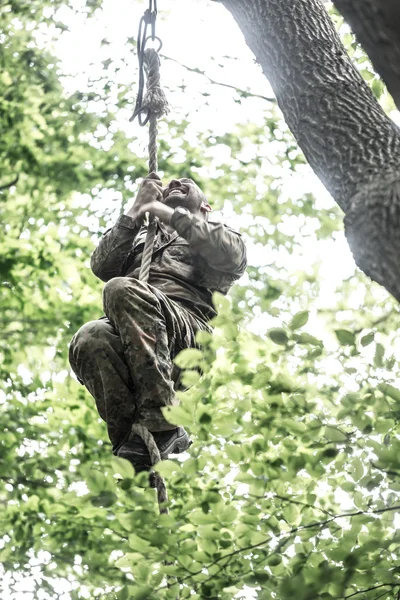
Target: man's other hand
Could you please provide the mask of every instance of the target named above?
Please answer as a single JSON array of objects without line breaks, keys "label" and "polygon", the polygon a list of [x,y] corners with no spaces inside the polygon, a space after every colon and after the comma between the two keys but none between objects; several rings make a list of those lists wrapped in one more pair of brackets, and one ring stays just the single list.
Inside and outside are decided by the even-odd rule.
[{"label": "man's other hand", "polygon": [[152,172],[143,180],[134,203],[125,214],[137,220],[139,224],[142,220],[146,211],[142,211],[142,207],[162,200],[162,181],[156,173]]},{"label": "man's other hand", "polygon": [[148,212],[152,215],[157,217],[160,221],[166,225],[170,225],[172,215],[174,214],[174,210],[170,207],[158,201],[154,201],[143,205],[138,209],[137,216],[138,219],[143,219],[145,213]]}]

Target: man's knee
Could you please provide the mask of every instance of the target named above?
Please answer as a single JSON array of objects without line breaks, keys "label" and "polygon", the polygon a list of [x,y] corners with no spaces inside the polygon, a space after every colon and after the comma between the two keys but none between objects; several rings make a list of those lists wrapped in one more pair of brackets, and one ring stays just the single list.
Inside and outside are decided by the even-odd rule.
[{"label": "man's knee", "polygon": [[71,365],[77,359],[78,355],[87,355],[95,350],[103,344],[104,336],[106,335],[108,328],[107,324],[101,320],[96,320],[87,323],[81,327],[71,340],[69,352],[69,356]]},{"label": "man's knee", "polygon": [[103,290],[103,304],[106,313],[107,311],[107,307],[118,305],[129,297],[129,303],[131,304],[135,297],[140,298],[148,298],[151,293],[147,284],[136,279],[124,277],[115,277],[107,282]]}]

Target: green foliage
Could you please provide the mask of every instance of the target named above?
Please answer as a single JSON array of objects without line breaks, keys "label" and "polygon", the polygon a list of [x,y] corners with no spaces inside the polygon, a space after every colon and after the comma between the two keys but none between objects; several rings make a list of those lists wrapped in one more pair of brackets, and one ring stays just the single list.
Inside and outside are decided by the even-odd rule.
[{"label": "green foliage", "polygon": [[[191,173],[218,209],[232,202],[252,253],[248,273],[228,298],[215,294],[214,301],[219,310],[213,335],[199,334],[200,349],[183,351],[177,358],[189,390],[180,394],[181,405],[166,410],[166,416],[188,427],[195,441],[188,455],[161,463],[158,470],[166,477],[170,499],[169,515],[159,515],[154,489],[149,488],[146,474],[136,474],[128,461],[114,457],[91,398],[67,371],[67,341],[82,323],[101,315],[101,286],[90,273],[88,261],[98,230],[115,217],[132,194],[133,180],[145,173],[145,162],[133,156],[111,110],[111,89],[103,88],[106,113],[86,91],[69,96],[63,91],[56,60],[36,42],[34,31],[53,22],[60,1],[8,1],[1,17],[7,41],[1,42],[0,109],[0,186],[19,181],[0,190],[0,209],[4,225],[1,243],[2,314],[0,408],[2,419],[0,472],[2,597],[16,599],[21,579],[28,581],[34,597],[45,599],[217,599],[249,598],[291,600],[396,598],[400,590],[398,516],[400,483],[399,390],[397,305],[381,290],[356,272],[332,290],[317,259],[307,262],[304,248],[312,239],[315,257],[333,237],[340,237],[340,213],[330,202],[324,204],[309,191],[300,195],[285,183],[307,173],[304,160],[274,107],[266,107],[262,127],[246,122],[221,137],[203,129],[189,146],[184,136],[188,123],[173,113],[161,149],[161,168],[167,178]],[[217,155],[222,145],[230,150],[223,165]],[[99,4],[89,0],[83,10],[90,12]],[[121,91],[120,107],[127,105],[127,93]],[[178,149],[168,142],[183,139]],[[108,199],[119,198],[110,210]]]}]

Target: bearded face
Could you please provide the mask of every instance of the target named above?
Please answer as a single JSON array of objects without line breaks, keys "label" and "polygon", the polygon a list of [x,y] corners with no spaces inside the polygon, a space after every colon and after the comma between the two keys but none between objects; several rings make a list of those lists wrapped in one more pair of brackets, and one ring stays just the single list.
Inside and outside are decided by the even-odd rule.
[{"label": "bearded face", "polygon": [[193,180],[186,178],[172,180],[163,191],[163,202],[172,208],[180,207],[184,207],[192,213],[209,212],[211,209],[207,203],[205,195],[199,187],[195,184]]}]

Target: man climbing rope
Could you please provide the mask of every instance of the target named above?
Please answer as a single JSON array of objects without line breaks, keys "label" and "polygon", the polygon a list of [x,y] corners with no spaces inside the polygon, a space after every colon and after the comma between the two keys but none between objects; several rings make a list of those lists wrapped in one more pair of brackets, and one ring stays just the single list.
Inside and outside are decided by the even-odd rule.
[{"label": "man climbing rope", "polygon": [[[246,251],[241,235],[223,224],[208,221],[207,216],[211,209],[202,191],[191,179],[172,180],[164,189],[158,175],[151,173],[143,182],[133,205],[101,239],[92,256],[91,266],[94,274],[106,283],[103,293],[104,317],[86,324],[75,334],[70,346],[70,364],[77,377],[94,397],[100,415],[106,422],[114,454],[128,459],[137,471],[150,470],[151,462],[147,447],[139,435],[132,435],[132,424],[137,423],[145,426],[153,435],[163,460],[170,454],[184,452],[191,443],[185,429],[164,419],[161,408],[176,404],[173,377],[173,359],[181,349],[196,346],[195,335],[198,330],[209,330],[208,320],[216,314],[212,302],[212,291],[218,291],[225,294],[246,269]],[[138,280],[146,232],[142,221],[146,212],[158,219],[148,283]]]}]

